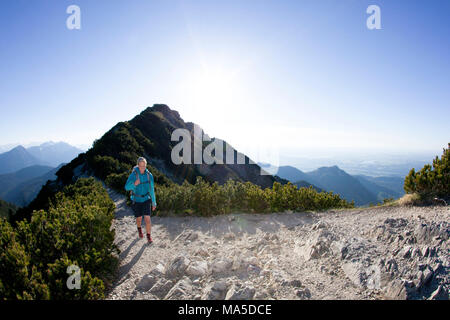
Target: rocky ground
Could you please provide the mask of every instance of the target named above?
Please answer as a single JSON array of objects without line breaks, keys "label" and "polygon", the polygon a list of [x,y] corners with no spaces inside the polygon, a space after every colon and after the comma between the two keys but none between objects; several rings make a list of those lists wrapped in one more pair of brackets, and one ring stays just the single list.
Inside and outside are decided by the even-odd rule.
[{"label": "rocky ground", "polygon": [[450,206],[412,207],[392,206],[310,213],[289,212],[268,214],[248,214],[240,213],[210,217],[152,217],[152,235],[154,242],[149,244],[138,236],[134,217],[130,208],[125,203],[127,198],[108,189],[109,194],[116,204],[116,216],[113,227],[116,231],[116,242],[120,249],[120,265],[115,283],[106,299],[449,299],[450,279],[449,271],[450,265]]}]

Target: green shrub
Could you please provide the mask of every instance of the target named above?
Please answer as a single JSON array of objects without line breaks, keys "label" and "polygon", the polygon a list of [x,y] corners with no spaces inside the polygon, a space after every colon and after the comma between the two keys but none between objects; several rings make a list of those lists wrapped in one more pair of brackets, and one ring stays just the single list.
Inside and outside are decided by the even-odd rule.
[{"label": "green shrub", "polygon": [[273,208],[274,206],[271,206],[271,197],[274,192],[270,189],[264,189],[264,190],[260,187],[256,185],[249,182],[244,182],[244,188],[245,192],[243,200],[244,205],[242,208],[243,211],[252,212],[256,212],[263,213],[268,211],[271,207]]},{"label": "green shrub", "polygon": [[210,185],[207,181],[204,181],[202,177],[198,176],[195,184],[192,190],[192,209],[201,215],[209,215],[225,213],[224,196],[219,187],[217,181]]},{"label": "green shrub", "polygon": [[194,186],[185,181],[182,185],[162,186],[154,187],[158,205],[158,214],[163,215],[169,213],[191,213],[203,216],[228,213],[237,211],[254,213],[281,212],[287,210],[299,211],[314,210],[323,210],[331,208],[354,208],[354,202],[348,202],[332,192],[323,192],[319,193],[311,187],[299,189],[291,183],[283,185],[275,181],[272,188],[263,188],[250,182],[242,182],[231,180],[220,186],[217,182],[211,184],[198,175]]},{"label": "green shrub", "polygon": [[432,165],[428,164],[423,167],[419,172],[415,172],[414,168],[411,169],[409,173],[405,178],[404,185],[404,189],[407,194],[416,193],[425,200],[435,197],[450,198],[450,142],[447,149],[443,148],[443,156],[439,160],[438,156],[434,159]]},{"label": "green shrub", "polygon": [[110,156],[101,156],[97,155],[93,157],[93,159],[90,164],[94,170],[96,174],[100,179],[105,180],[108,175],[112,173],[119,173],[121,169],[120,162],[116,159]]},{"label": "green shrub", "polygon": [[[30,222],[23,220],[18,223],[15,229],[4,219],[0,226],[1,243],[0,250],[0,273],[1,277],[0,298],[7,299],[98,299],[104,297],[105,287],[105,282],[110,283],[118,261],[115,253],[120,253],[114,242],[114,232],[111,227],[115,206],[100,182],[92,178],[79,178],[75,184],[66,187],[55,195],[47,210],[34,210]],[[81,288],[71,290],[67,288],[66,281],[69,276],[66,268],[73,264],[77,265],[80,269],[81,277]]]},{"label": "green shrub", "polygon": [[105,181],[106,185],[107,185],[118,192],[123,194],[127,194],[124,188],[124,186],[128,178],[129,174],[128,172],[124,172],[119,174],[113,173],[109,174],[106,179]]},{"label": "green shrub", "polygon": [[77,260],[73,261],[67,258],[67,254],[63,254],[63,257],[58,259],[53,263],[48,263],[48,272],[47,272],[49,288],[52,295],[51,298],[56,299],[74,300],[85,299],[100,299],[104,298],[105,287],[103,281],[96,277],[93,277],[87,268],[80,268],[80,288],[69,290],[67,286],[67,280],[70,275],[67,271],[69,266],[74,265],[80,266]]},{"label": "green shrub", "polygon": [[31,258],[29,253],[25,248],[17,239],[16,233],[10,224],[4,218],[0,218],[0,299],[45,299],[49,298],[50,294],[48,286],[42,280],[42,274],[38,271],[36,267],[31,264]]}]

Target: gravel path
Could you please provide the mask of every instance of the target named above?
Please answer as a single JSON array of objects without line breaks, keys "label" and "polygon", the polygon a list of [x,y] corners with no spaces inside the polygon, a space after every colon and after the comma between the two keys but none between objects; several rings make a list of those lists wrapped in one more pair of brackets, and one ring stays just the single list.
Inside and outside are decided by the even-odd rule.
[{"label": "gravel path", "polygon": [[450,232],[450,206],[416,207],[376,207],[364,209],[337,210],[315,213],[292,213],[252,214],[240,213],[209,217],[152,217],[152,232],[153,244],[147,244],[145,239],[138,239],[135,220],[131,210],[126,204],[126,197],[106,188],[116,205],[116,216],[113,226],[116,231],[116,242],[120,249],[120,266],[112,289],[106,299],[449,299],[449,280],[450,256],[449,238]]}]

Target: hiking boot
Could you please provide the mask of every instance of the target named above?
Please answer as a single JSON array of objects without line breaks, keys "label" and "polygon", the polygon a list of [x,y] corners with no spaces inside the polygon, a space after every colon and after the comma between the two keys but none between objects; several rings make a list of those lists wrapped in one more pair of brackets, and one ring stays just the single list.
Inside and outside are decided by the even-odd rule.
[{"label": "hiking boot", "polygon": [[153,242],[150,234],[148,233],[147,232],[147,237],[148,243],[152,243]]},{"label": "hiking boot", "polygon": [[142,227],[138,227],[139,238],[143,238]]}]

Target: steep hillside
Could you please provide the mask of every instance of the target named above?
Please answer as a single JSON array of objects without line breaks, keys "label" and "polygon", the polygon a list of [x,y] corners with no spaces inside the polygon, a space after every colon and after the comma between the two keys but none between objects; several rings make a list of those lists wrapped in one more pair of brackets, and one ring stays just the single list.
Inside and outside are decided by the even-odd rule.
[{"label": "steep hillside", "polygon": [[3,217],[7,219],[11,216],[14,215],[17,209],[17,208],[14,204],[10,203],[7,202],[1,199],[0,200],[0,218]]},{"label": "steep hillside", "polygon": [[405,177],[391,176],[386,176],[374,177],[362,175],[360,175],[364,178],[380,186],[394,191],[401,195],[405,193],[404,189],[404,185]]},{"label": "steep hillside", "polygon": [[299,181],[303,180],[308,181],[308,175],[299,169],[292,166],[279,166],[277,170],[277,175],[292,182]]},{"label": "steep hillside", "polygon": [[[14,179],[14,174],[5,175],[1,178],[10,177],[10,180],[4,183],[9,187],[0,192],[0,198],[15,204],[17,206],[22,207],[28,205],[36,196],[39,192],[42,186],[46,184],[48,180],[54,180],[57,178],[56,173],[64,164],[60,164],[57,168],[45,167],[38,167],[28,179]],[[29,167],[16,172],[15,176],[22,175],[22,171],[31,171]],[[44,168],[48,169],[44,173],[37,176],[34,175],[38,172],[42,172]]]},{"label": "steep hillside", "polygon": [[11,173],[5,174],[0,175],[0,198],[2,198],[2,195],[9,190],[14,187],[18,184],[31,179],[41,176],[45,174],[55,167],[38,165],[34,165],[19,170]]},{"label": "steep hillside", "polygon": [[319,187],[328,191],[332,191],[340,195],[348,201],[354,200],[356,205],[364,205],[370,203],[374,204],[378,202],[377,196],[368,190],[355,178],[336,166],[330,167],[322,167],[307,173],[309,181]]},{"label": "steep hillside", "polygon": [[[285,183],[288,181],[269,175],[260,175],[261,168],[256,164],[251,164],[249,158],[245,156],[245,164],[237,164],[238,151],[234,150],[234,164],[194,164],[194,123],[190,122],[185,123],[177,111],[170,109],[167,105],[157,104],[152,107],[148,107],[138,115],[129,121],[120,122],[107,132],[99,139],[94,142],[93,147],[66,166],[61,169],[57,174],[64,182],[68,182],[82,171],[95,173],[99,177],[105,179],[112,173],[119,174],[130,171],[139,155],[147,158],[157,177],[164,175],[172,181],[179,184],[186,180],[191,183],[195,182],[196,176],[201,176],[207,181],[211,182],[218,181],[221,185],[230,178],[240,181],[249,181],[262,187],[272,187],[274,180]],[[171,151],[178,141],[171,141],[171,133],[178,128],[186,129],[190,132],[191,140],[191,164],[174,164],[171,159]],[[223,157],[225,161],[226,148],[231,147],[225,142]],[[203,142],[203,148],[210,143]]]},{"label": "steep hillside", "polygon": [[[382,201],[386,198],[392,198],[397,199],[401,197],[405,192],[399,192],[378,184],[378,181],[384,181],[379,179],[371,177],[359,175],[354,175],[355,178],[369,191],[376,196],[378,201]],[[403,180],[405,179],[397,178],[397,180]],[[383,177],[386,178],[388,177]]]}]

